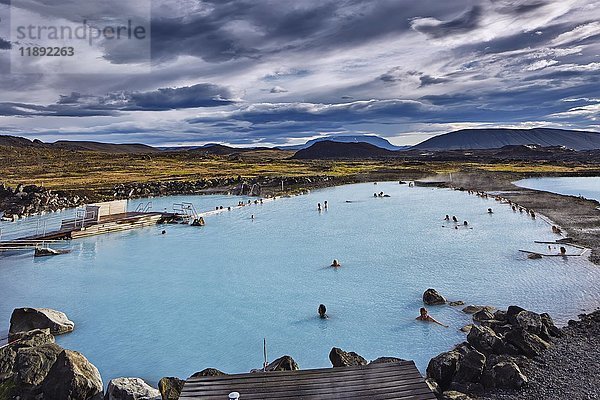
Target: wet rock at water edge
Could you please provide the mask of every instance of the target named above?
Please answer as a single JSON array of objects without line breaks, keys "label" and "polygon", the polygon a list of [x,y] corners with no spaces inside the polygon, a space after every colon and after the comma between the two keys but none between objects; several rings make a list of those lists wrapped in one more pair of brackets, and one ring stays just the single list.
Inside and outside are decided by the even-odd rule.
[{"label": "wet rock at water edge", "polygon": [[469,314],[474,314],[484,309],[490,312],[490,313],[494,311],[494,307],[488,306],[472,305],[468,305],[462,309],[463,312]]},{"label": "wet rock at water edge", "polygon": [[176,377],[163,377],[158,384],[158,388],[162,398],[162,400],[178,400],[185,383],[185,381]]},{"label": "wet rock at water edge", "polygon": [[447,299],[440,294],[434,289],[430,288],[423,293],[423,302],[428,305],[438,305],[445,304]]},{"label": "wet rock at water edge", "polygon": [[494,316],[489,310],[484,308],[477,312],[473,314],[472,318],[474,322],[479,322],[491,320],[494,320]]},{"label": "wet rock at water edge", "polygon": [[158,390],[153,388],[140,378],[117,378],[111,380],[108,385],[104,400],[161,400],[161,394]]},{"label": "wet rock at water edge", "polygon": [[406,361],[406,360],[394,357],[380,357],[376,359],[369,362],[369,364],[375,364],[392,363],[401,362]]},{"label": "wet rock at water edge", "polygon": [[265,367],[266,372],[279,371],[292,371],[299,370],[299,367],[295,360],[290,356],[285,355],[275,360],[268,364],[266,368]]},{"label": "wet rock at water edge", "polygon": [[42,385],[42,390],[44,397],[50,399],[73,400],[97,400],[103,391],[103,386],[101,377],[96,367],[92,364],[81,354],[77,352],[69,350],[63,350],[58,356]]},{"label": "wet rock at water edge", "polygon": [[213,368],[207,368],[199,372],[194,373],[191,377],[192,378],[208,376],[212,376],[213,377],[227,375],[227,374],[217,369]]},{"label": "wet rock at water edge", "polygon": [[13,311],[10,321],[9,337],[12,340],[14,334],[21,332],[25,332],[37,329],[43,329],[48,328],[53,335],[59,335],[73,331],[74,327],[74,323],[68,319],[66,315],[62,312],[46,308],[18,308]]},{"label": "wet rock at water edge", "polygon": [[354,352],[347,352],[335,347],[330,351],[329,358],[333,366],[334,367],[357,366],[363,365],[367,365],[367,360],[361,356]]},{"label": "wet rock at water edge", "polygon": [[449,387],[457,370],[458,363],[460,358],[460,354],[457,351],[454,350],[442,353],[430,360],[426,370],[426,377],[434,380],[440,388],[443,391]]}]

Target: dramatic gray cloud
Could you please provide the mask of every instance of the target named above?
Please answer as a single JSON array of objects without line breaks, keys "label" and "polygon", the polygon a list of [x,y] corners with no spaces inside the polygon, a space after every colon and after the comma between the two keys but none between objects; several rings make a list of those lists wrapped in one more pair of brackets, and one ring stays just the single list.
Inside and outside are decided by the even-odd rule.
[{"label": "dramatic gray cloud", "polygon": [[111,93],[100,96],[75,92],[68,95],[61,95],[56,104],[46,105],[40,105],[8,102],[0,103],[0,115],[39,116],[100,116],[117,115],[121,112],[130,111],[164,111],[168,110],[224,106],[234,103],[231,92],[227,89],[213,84],[198,84],[190,87],[170,88],[162,88],[147,92],[130,92],[124,91]]},{"label": "dramatic gray cloud", "polygon": [[[543,126],[600,130],[600,59],[600,0],[456,0],[452,2],[399,0],[302,0],[147,0],[88,2],[29,0],[12,2],[12,6],[47,23],[66,21],[79,23],[84,19],[102,22],[150,16],[150,53],[135,50],[136,43],[115,44],[105,40],[79,49],[70,75],[43,58],[27,65],[14,52],[25,43],[14,41],[0,21],[0,124],[0,132],[47,139],[68,138],[174,145],[219,142],[243,145],[295,143],[324,134],[353,133],[376,133],[398,144],[413,143],[451,129],[482,126],[536,127]],[[6,0],[0,0],[0,15],[5,8]]]}]

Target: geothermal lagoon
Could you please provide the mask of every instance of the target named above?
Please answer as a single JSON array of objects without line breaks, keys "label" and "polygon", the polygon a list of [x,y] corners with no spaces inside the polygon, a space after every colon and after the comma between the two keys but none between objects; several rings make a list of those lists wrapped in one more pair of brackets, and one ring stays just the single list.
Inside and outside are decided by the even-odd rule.
[{"label": "geothermal lagoon", "polygon": [[[262,367],[263,337],[267,340],[270,361],[287,353],[304,369],[329,366],[328,353],[333,346],[356,352],[371,360],[383,355],[412,359],[423,372],[430,358],[466,339],[460,328],[471,322],[471,316],[461,312],[462,307],[431,306],[430,313],[450,328],[416,321],[423,291],[431,286],[451,300],[505,308],[512,304],[552,315],[559,324],[599,303],[600,271],[584,257],[548,257],[530,261],[520,249],[542,251],[545,246],[533,242],[557,240],[545,218],[514,212],[509,205],[454,190],[416,187],[391,183],[346,185],[248,206],[205,217],[206,226],[164,225],[76,240],[57,246],[73,250],[69,254],[34,259],[32,252],[0,254],[0,328],[5,333],[14,307],[49,307],[65,312],[75,324],[74,332],[56,338],[61,346],[82,352],[100,371],[105,383],[115,377],[138,376],[154,384],[163,376],[185,377],[210,366],[232,374]],[[153,211],[172,210],[173,203],[191,201],[199,212],[235,205],[248,199],[231,196],[179,196],[130,201],[129,210],[151,200]],[[45,215],[14,223],[2,223],[3,234],[8,238],[12,229],[38,225],[57,216]],[[329,320],[318,319],[317,308],[321,302],[328,307]],[[459,218],[458,230],[443,218],[446,214]],[[328,209],[318,212],[316,203],[328,201]],[[343,266],[337,270],[329,266],[335,257]],[[391,197],[372,197],[382,191]]]}]

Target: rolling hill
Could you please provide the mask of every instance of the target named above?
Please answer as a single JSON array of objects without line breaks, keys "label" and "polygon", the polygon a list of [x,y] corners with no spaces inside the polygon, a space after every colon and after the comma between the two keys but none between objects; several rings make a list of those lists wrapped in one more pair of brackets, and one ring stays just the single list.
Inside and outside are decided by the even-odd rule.
[{"label": "rolling hill", "polygon": [[356,143],[348,143],[329,141],[319,141],[305,149],[300,150],[294,154],[293,159],[361,159],[370,158],[393,157],[397,156],[397,152],[381,148],[371,144],[362,142]]},{"label": "rolling hill", "polygon": [[505,146],[532,145],[537,145],[545,147],[561,146],[576,150],[587,150],[600,149],[600,133],[592,132],[544,128],[526,129],[468,129],[456,131],[434,137],[414,146],[413,149],[434,151],[449,150],[460,150],[501,148]]}]

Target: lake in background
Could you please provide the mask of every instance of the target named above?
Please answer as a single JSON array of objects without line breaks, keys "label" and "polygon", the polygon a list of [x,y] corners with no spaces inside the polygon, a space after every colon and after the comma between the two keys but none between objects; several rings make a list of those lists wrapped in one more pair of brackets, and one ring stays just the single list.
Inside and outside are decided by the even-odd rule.
[{"label": "lake in background", "polygon": [[[546,221],[513,212],[508,205],[451,190],[413,187],[392,183],[344,185],[246,207],[206,218],[206,227],[165,225],[76,240],[66,245],[71,254],[34,259],[31,253],[0,256],[0,326],[7,330],[11,313],[15,307],[50,307],[65,312],[76,325],[74,332],[56,338],[60,345],[81,352],[100,369],[104,382],[119,376],[139,376],[154,384],[163,376],[185,377],[210,366],[231,373],[245,372],[262,365],[262,340],[266,336],[270,360],[289,353],[303,369],[329,366],[328,353],[333,346],[358,353],[370,360],[384,355],[414,360],[423,372],[430,358],[466,339],[459,329],[470,322],[470,316],[451,306],[430,306],[431,314],[451,327],[447,328],[416,321],[423,291],[433,286],[450,300],[462,300],[469,304],[488,304],[504,308],[514,303],[539,312],[549,312],[560,323],[600,304],[600,270],[582,257],[549,257],[530,261],[518,249],[535,249],[534,240],[557,240]],[[198,210],[210,210],[218,206],[234,206],[242,198],[229,196],[181,196],[152,199],[154,210],[172,209],[173,202],[192,201]],[[458,230],[443,220],[445,214],[469,221],[469,229],[460,225]],[[319,303],[326,304],[331,319],[321,320],[316,316]],[[329,209],[318,213],[316,204],[328,200]],[[335,257],[343,264],[338,270],[328,267]],[[373,192],[389,192],[390,198],[373,198]],[[129,202],[132,210],[144,200]],[[35,218],[22,223],[37,224]],[[4,223],[5,232],[10,231],[10,224]]]},{"label": "lake in background", "polygon": [[531,189],[551,192],[565,195],[582,196],[589,199],[600,201],[600,177],[546,177],[544,178],[535,178],[525,179],[514,182],[514,184],[520,187]]}]

